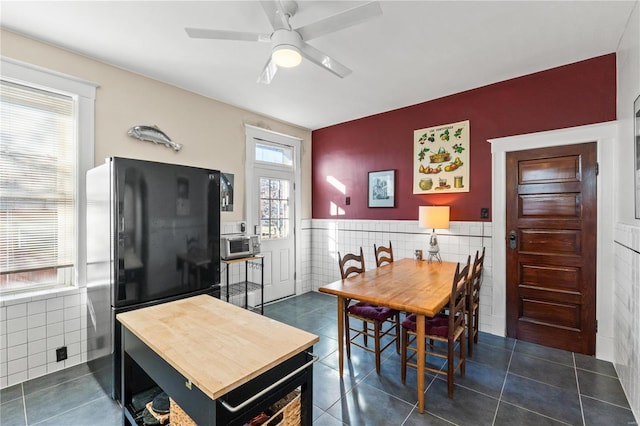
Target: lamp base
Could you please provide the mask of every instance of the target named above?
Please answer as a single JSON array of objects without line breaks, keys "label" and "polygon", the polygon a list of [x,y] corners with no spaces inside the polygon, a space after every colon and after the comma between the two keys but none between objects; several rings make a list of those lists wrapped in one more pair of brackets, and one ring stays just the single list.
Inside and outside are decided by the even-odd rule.
[{"label": "lamp base", "polygon": [[428,254],[428,262],[431,263],[433,259],[437,259],[440,264],[442,262],[441,258],[439,254],[439,247],[437,239],[437,235],[435,231],[435,229],[433,229],[430,238]]}]

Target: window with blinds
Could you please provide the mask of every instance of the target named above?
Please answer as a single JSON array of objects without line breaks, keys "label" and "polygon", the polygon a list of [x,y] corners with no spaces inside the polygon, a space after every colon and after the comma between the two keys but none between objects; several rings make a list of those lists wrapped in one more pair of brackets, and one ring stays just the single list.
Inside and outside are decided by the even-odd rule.
[{"label": "window with blinds", "polygon": [[0,176],[0,292],[73,284],[76,229],[75,207],[76,199],[77,117],[77,100],[72,96],[4,80],[0,81]]}]

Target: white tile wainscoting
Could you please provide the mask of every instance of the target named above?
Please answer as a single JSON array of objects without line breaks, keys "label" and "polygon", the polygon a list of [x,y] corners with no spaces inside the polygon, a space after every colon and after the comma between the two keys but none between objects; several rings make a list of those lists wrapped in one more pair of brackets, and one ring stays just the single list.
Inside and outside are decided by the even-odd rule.
[{"label": "white tile wainscoting", "polygon": [[[82,363],[86,360],[86,289],[71,288],[54,292],[46,291],[26,297],[10,297],[4,296],[0,302],[0,389],[65,368]],[[67,359],[56,363],[56,348],[67,346]]]},{"label": "white tile wainscoting", "polygon": [[614,353],[614,365],[632,410],[638,419],[640,412],[640,227],[622,224],[617,224],[615,231],[615,280],[613,284],[615,295],[614,324],[614,340],[615,344]]},{"label": "white tile wainscoting", "polygon": [[[324,285],[340,278],[336,253],[358,252],[362,245],[367,269],[375,268],[375,259],[373,251],[373,244],[386,246],[391,241],[396,259],[408,257],[413,258],[416,249],[421,249],[426,259],[431,230],[419,228],[417,220],[391,220],[385,221],[366,220],[303,219],[295,253],[301,256],[301,270],[297,272],[297,282],[296,295],[316,290]],[[480,329],[486,332],[485,325],[490,323],[492,316],[491,222],[451,222],[449,230],[436,230],[442,259],[446,261],[464,262],[469,254],[472,262],[476,251],[486,247],[485,270],[482,288]],[[222,235],[239,233],[240,222],[224,222],[221,227]],[[236,267],[230,268],[230,282],[244,281],[244,268]],[[226,284],[226,273],[224,264],[221,269],[221,283]],[[250,301],[259,300],[250,295]],[[244,302],[238,299],[235,304]]]}]

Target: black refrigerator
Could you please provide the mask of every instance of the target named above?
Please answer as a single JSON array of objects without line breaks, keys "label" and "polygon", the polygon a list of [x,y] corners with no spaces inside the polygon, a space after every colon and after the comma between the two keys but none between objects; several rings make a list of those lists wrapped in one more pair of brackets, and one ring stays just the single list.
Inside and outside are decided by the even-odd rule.
[{"label": "black refrigerator", "polygon": [[108,394],[120,402],[121,382],[121,327],[115,318],[118,313],[201,294],[209,294],[219,298],[220,290],[220,171],[201,168],[114,157],[87,172],[87,361],[95,376]]}]

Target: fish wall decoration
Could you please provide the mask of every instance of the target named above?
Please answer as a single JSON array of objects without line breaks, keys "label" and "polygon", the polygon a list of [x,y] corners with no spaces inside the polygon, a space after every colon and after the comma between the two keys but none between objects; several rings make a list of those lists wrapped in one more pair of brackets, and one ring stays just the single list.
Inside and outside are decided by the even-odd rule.
[{"label": "fish wall decoration", "polygon": [[173,141],[162,131],[155,125],[151,126],[143,125],[137,125],[130,128],[127,133],[130,136],[140,140],[152,142],[155,144],[162,144],[169,148],[173,149],[177,152],[182,149],[182,145]]}]

